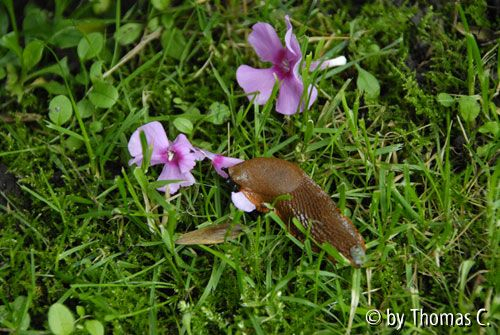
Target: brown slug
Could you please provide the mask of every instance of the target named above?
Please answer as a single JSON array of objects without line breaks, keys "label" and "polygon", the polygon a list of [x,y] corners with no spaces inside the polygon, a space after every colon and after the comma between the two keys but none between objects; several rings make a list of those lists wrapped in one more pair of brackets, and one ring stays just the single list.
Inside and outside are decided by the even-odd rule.
[{"label": "brown slug", "polygon": [[359,267],[363,263],[366,249],[363,238],[349,219],[341,214],[333,200],[301,169],[296,165],[287,161],[275,158],[253,158],[228,168],[228,173],[231,180],[238,186],[240,191],[255,205],[258,211],[264,212],[268,210],[264,203],[273,203],[277,197],[284,195],[291,195],[289,200],[278,200],[274,205],[276,212],[288,227],[293,235],[297,237],[299,232],[292,222],[293,217],[297,218],[306,229],[310,229],[311,237],[319,244],[327,242],[333,246],[341,253],[350,260],[353,265]]}]

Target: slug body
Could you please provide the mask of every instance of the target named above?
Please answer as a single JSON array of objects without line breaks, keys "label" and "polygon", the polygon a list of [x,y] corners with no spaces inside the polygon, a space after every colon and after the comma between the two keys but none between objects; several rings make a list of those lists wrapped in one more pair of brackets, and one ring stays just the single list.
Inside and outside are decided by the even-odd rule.
[{"label": "slug body", "polygon": [[289,195],[287,200],[278,200],[274,205],[276,212],[287,225],[294,236],[298,236],[299,232],[292,222],[293,217],[297,218],[305,228],[310,230],[311,237],[319,244],[326,242],[330,244],[351,261],[354,266],[360,266],[363,262],[366,248],[362,237],[349,219],[342,215],[332,199],[302,170],[296,165],[287,161],[275,158],[254,158],[228,168],[228,172],[231,179],[260,212],[264,212],[268,210],[264,203],[273,203],[278,196]]}]

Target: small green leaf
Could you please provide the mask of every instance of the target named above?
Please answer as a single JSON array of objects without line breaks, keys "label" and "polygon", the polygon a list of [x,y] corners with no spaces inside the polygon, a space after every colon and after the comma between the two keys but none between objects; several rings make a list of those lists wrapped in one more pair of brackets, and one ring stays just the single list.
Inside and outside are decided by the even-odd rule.
[{"label": "small green leaf", "polygon": [[491,121],[486,123],[479,128],[479,132],[484,133],[482,134],[489,133],[495,136],[499,135],[500,128],[498,123],[495,121]]},{"label": "small green leaf", "polygon": [[95,14],[99,15],[103,14],[110,8],[112,1],[110,0],[95,0],[97,1],[92,1],[93,5],[92,4],[92,8]]},{"label": "small green leaf", "polygon": [[210,106],[209,108],[209,112],[207,116],[207,120],[212,123],[217,125],[221,125],[222,124],[228,119],[230,115],[230,111],[228,106],[222,103],[217,102],[213,102]]},{"label": "small green leaf", "polygon": [[82,146],[84,142],[78,138],[77,138],[73,136],[69,136],[69,137],[65,139],[64,144],[66,148],[72,151],[75,151],[82,147]]},{"label": "small green leaf", "polygon": [[89,78],[90,80],[88,73],[80,72],[74,76],[75,83],[76,83],[83,86],[87,86],[89,83]]},{"label": "small green leaf", "polygon": [[0,46],[2,46],[9,49],[16,54],[17,57],[21,58],[22,56],[22,50],[20,46],[19,45],[15,32],[10,32],[7,34],[3,35],[0,39]]},{"label": "small green leaf", "polygon": [[498,150],[495,150],[497,146],[497,142],[496,144],[495,141],[490,141],[492,142],[487,143],[484,145],[477,147],[477,149],[476,151],[478,156],[481,157],[492,157],[496,154]]},{"label": "small green leaf", "polygon": [[159,18],[155,16],[156,17],[152,17],[147,23],[146,29],[149,31],[156,31],[159,27],[160,23],[160,19]]},{"label": "small green leaf", "polygon": [[26,70],[28,71],[34,67],[35,65],[39,63],[42,57],[44,46],[42,42],[38,40],[34,40],[28,43],[23,51],[23,63]]},{"label": "small green leaf", "polygon": [[67,93],[67,89],[66,86],[56,81],[51,80],[53,81],[46,82],[45,80],[42,80],[38,81],[34,81],[31,85],[34,87],[40,87],[44,89],[49,93],[52,95],[63,95]]},{"label": "small green leaf", "polygon": [[5,88],[6,86],[7,91],[11,92],[13,96],[14,95],[17,95],[19,101],[20,101],[24,93],[23,87],[19,77],[20,75],[17,68],[14,64],[7,64],[6,68],[7,72],[7,78]]},{"label": "small green leaf", "polygon": [[175,20],[173,15],[165,13],[166,14],[161,15],[161,23],[165,29],[172,29],[174,26]]},{"label": "small green leaf", "polygon": [[124,46],[132,43],[140,37],[143,29],[143,25],[138,23],[128,23],[124,25],[123,25],[115,35],[115,37],[119,44]]},{"label": "small green leaf", "polygon": [[85,308],[82,306],[78,305],[77,307],[76,305],[76,311],[78,316],[81,317],[85,316]]},{"label": "small green leaf", "polygon": [[88,36],[83,36],[78,45],[77,50],[78,55],[81,60],[85,60],[93,58],[97,56],[101,51],[103,47],[104,43],[104,38],[102,34],[98,32],[94,32],[87,35]]},{"label": "small green leaf", "polygon": [[64,95],[58,95],[52,99],[49,105],[49,117],[51,121],[55,124],[59,126],[69,121],[72,115],[73,109],[70,100]]},{"label": "small green leaf", "polygon": [[186,46],[186,42],[183,34],[179,29],[175,28],[165,29],[161,38],[161,43],[164,49],[164,52],[169,56],[175,59],[179,60]]},{"label": "small green leaf", "polygon": [[90,127],[91,132],[96,133],[98,133],[102,131],[103,127],[103,125],[101,121],[96,121],[98,120],[91,122]]},{"label": "small green leaf", "polygon": [[[25,309],[30,306],[26,306],[30,303],[29,302],[26,296],[18,296],[12,304],[13,310],[12,318],[14,322],[18,325],[20,330],[25,330],[29,329],[30,324],[31,320],[30,316],[28,312],[24,313]],[[0,319],[1,321],[1,314]]]},{"label": "small green leaf", "polygon": [[104,328],[101,322],[97,320],[86,320],[84,324],[86,330],[92,335],[103,335],[104,333]]},{"label": "small green leaf", "polygon": [[371,44],[369,47],[370,54],[371,53],[378,53],[380,50],[380,46],[376,44]]},{"label": "small green leaf", "polygon": [[[25,6],[22,17],[23,18],[22,27],[22,32],[23,36],[32,38],[35,37],[43,41],[47,41],[53,32],[53,22],[51,18],[49,18],[50,12],[39,7],[32,3]],[[17,1],[9,1],[12,3]],[[3,2],[5,4],[9,2]]]},{"label": "small green leaf", "polygon": [[93,115],[95,111],[95,107],[94,106],[90,101],[86,99],[82,99],[76,104],[77,110],[74,112],[78,113],[81,118],[87,118]]},{"label": "small green leaf", "polygon": [[208,116],[202,116],[198,108],[193,106],[185,107],[187,106],[179,106],[180,110],[181,109],[186,111],[178,116],[181,117],[188,119],[192,122],[195,122],[202,118],[207,117]]},{"label": "small green leaf", "polygon": [[59,335],[64,335],[71,334],[74,329],[74,318],[70,310],[64,305],[59,303],[55,303],[49,308],[48,317],[49,328],[54,334]]},{"label": "small green leaf", "polygon": [[62,19],[55,22],[55,27],[52,28],[53,33],[51,33],[48,42],[55,45],[60,48],[72,48],[77,46],[83,36],[82,32],[76,27],[74,20],[66,19]]},{"label": "small green leaf", "polygon": [[192,122],[187,119],[179,117],[173,121],[174,126],[180,131],[180,132],[190,134],[193,130],[193,126]]},{"label": "small green leaf", "polygon": [[108,83],[103,81],[98,81],[94,83],[93,90],[89,94],[89,98],[92,103],[97,107],[104,108],[110,108],[116,103],[119,96],[118,91],[115,87]]},{"label": "small green leaf", "polygon": [[470,122],[474,120],[478,115],[480,111],[480,106],[478,102],[477,103],[477,99],[471,96],[461,96],[459,99],[459,110],[460,114],[462,117],[466,122]]},{"label": "small green leaf", "polygon": [[152,5],[157,9],[161,11],[162,11],[168,8],[169,4],[170,4],[170,0],[151,0]]},{"label": "small green leaf", "polygon": [[378,81],[374,75],[363,69],[357,64],[358,75],[357,82],[357,86],[358,90],[365,92],[366,97],[370,99],[375,99],[379,96],[380,92],[380,86]]},{"label": "small green leaf", "polygon": [[97,81],[99,81],[103,79],[102,72],[102,66],[103,62],[101,61],[96,61],[91,65],[89,76],[90,74],[90,79],[93,83]]},{"label": "small green leaf", "polygon": [[437,102],[446,107],[448,107],[452,106],[455,100],[449,94],[445,93],[439,93],[437,97]]}]

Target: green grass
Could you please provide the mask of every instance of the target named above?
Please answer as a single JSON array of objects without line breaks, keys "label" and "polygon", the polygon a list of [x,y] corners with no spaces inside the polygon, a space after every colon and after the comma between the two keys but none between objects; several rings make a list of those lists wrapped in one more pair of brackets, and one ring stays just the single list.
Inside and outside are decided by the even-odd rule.
[{"label": "green grass", "polygon": [[[498,10],[481,1],[461,5],[434,2],[432,7],[405,2],[399,7],[386,0],[359,4],[341,2],[299,6],[273,1],[260,5],[242,5],[238,2],[175,2],[160,11],[147,1],[113,3],[103,14],[96,14],[88,3],[58,0],[42,10],[34,4],[4,0],[0,4],[0,162],[10,173],[0,171],[0,327],[0,332],[27,334],[50,333],[49,320],[60,303],[68,307],[75,321],[75,333],[88,333],[90,320],[98,320],[107,333],[142,334],[345,334],[393,333],[386,311],[407,315],[402,333],[496,334],[500,329],[499,224],[500,183],[499,146],[499,75]],[[270,155],[298,163],[336,202],[366,239],[368,260],[361,269],[330,261],[328,247],[314,252],[313,241],[294,239],[274,212],[253,218],[231,205],[229,188],[206,161],[197,165],[193,172],[198,183],[170,197],[156,191],[159,167],[128,167],[127,140],[138,126],[154,120],[162,122],[171,141],[184,129],[193,145],[241,159]],[[234,80],[238,65],[264,66],[245,40],[254,22],[269,21],[283,38],[285,14],[289,14],[305,56],[346,55],[349,63],[344,67],[308,75],[306,81],[315,83],[320,91],[318,101],[306,112],[285,118],[275,112],[275,100],[261,107],[250,103]],[[241,224],[245,233],[235,240],[211,246],[181,246],[174,243],[176,236],[200,227],[224,223]],[[427,313],[471,313],[471,327],[422,327],[412,321],[411,309],[422,309]],[[49,105],[54,96],[67,95],[74,111],[68,122],[59,124],[49,116]],[[101,48],[82,58],[78,43],[98,32],[103,39]],[[138,39],[121,44],[115,34],[127,23],[134,23]],[[132,51],[147,27],[163,29],[163,34]],[[382,324],[370,327],[364,316],[372,308],[382,311]],[[491,325],[480,327],[474,318],[481,307],[488,311],[481,320]],[[36,44],[26,47],[35,38],[43,43],[42,55],[38,57]],[[86,115],[79,103],[85,96],[91,107]],[[24,21],[28,14],[37,19],[35,27]],[[68,316],[56,314],[56,320],[68,320]]]}]

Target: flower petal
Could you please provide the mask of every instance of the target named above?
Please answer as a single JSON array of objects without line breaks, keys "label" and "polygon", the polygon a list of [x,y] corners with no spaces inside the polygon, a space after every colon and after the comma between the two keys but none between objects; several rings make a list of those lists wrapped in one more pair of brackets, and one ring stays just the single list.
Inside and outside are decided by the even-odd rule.
[{"label": "flower petal", "polygon": [[282,44],[274,28],[270,24],[266,23],[259,22],[254,25],[248,39],[249,44],[251,44],[257,54],[262,61],[266,61],[276,63],[278,60],[279,55],[279,51],[283,48]]},{"label": "flower petal", "polygon": [[229,176],[223,169],[230,167],[231,167],[242,162],[243,162],[243,160],[235,158],[228,157],[220,155],[216,155],[212,161],[212,163],[217,173],[224,178],[229,178]]},{"label": "flower petal", "polygon": [[303,90],[303,84],[300,78],[295,77],[297,76],[293,76],[291,77],[285,78],[282,82],[280,89],[276,106],[276,112],[286,115],[290,115],[295,114],[298,110]]},{"label": "flower petal", "polygon": [[[241,65],[237,70],[236,74],[237,82],[242,88],[246,94],[254,93],[258,93],[255,100],[255,103],[262,105],[266,103],[270,97],[276,80],[274,72],[272,68],[266,69],[256,69],[246,65]],[[253,95],[248,95],[249,100],[252,100]]]},{"label": "flower petal", "polygon": [[213,160],[217,154],[211,152],[203,149],[198,149],[200,152],[204,157],[205,158],[209,158],[207,159]]},{"label": "flower petal", "polygon": [[193,175],[189,172],[185,173],[182,173],[179,168],[175,163],[170,162],[170,163],[165,164],[161,173],[157,180],[180,180],[182,181],[169,184],[162,187],[158,188],[158,191],[166,192],[168,187],[169,194],[175,194],[181,186],[184,187],[192,185],[195,183],[195,179]]},{"label": "flower petal", "polygon": [[183,148],[187,149],[188,150],[194,149],[194,148],[190,142],[184,134],[179,134],[176,138],[172,144],[172,147]]},{"label": "flower petal", "polygon": [[287,52],[287,58],[291,64],[292,67],[297,62],[299,62],[302,57],[300,46],[296,37],[293,33],[293,28],[291,24],[288,14],[285,19],[287,30],[285,37],[285,41]]},{"label": "flower petal", "polygon": [[142,164],[143,155],[140,137],[140,131],[144,132],[148,146],[152,146],[151,165],[154,165],[164,163],[163,153],[168,149],[169,142],[163,127],[158,121],[153,121],[138,128],[132,135],[129,141],[128,146],[129,153],[134,158],[129,161],[129,165],[135,164],[138,165]]},{"label": "flower petal", "polygon": [[193,154],[194,154],[197,161],[201,161],[208,157],[204,154],[204,153],[202,149],[198,148],[193,146],[194,149]]},{"label": "flower petal", "polygon": [[345,65],[347,62],[347,60],[345,56],[340,56],[335,58],[323,61],[312,61],[309,70],[311,72],[315,70],[319,67],[319,70],[322,70],[333,67]]},{"label": "flower petal", "polygon": [[216,170],[217,173],[224,178],[228,179],[228,175],[223,169],[233,166],[239,163],[243,162],[243,160],[235,158],[223,156],[218,154],[215,154],[206,150],[200,149],[198,149],[204,156],[212,161],[212,164]]},{"label": "flower petal", "polygon": [[232,192],[231,194],[231,198],[235,207],[246,212],[251,212],[255,210],[256,206],[241,192]]},{"label": "flower petal", "polygon": [[194,148],[187,138],[184,134],[179,134],[169,149],[174,153],[174,158],[173,160],[177,165],[181,173],[186,173],[191,171],[195,167],[198,156],[196,153]]}]

